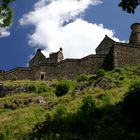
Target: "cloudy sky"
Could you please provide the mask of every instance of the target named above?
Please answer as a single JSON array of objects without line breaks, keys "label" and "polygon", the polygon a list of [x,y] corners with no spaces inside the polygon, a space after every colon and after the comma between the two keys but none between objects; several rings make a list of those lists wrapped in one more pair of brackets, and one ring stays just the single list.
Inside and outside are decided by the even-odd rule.
[{"label": "cloudy sky", "polygon": [[95,49],[102,40],[106,34],[107,35],[116,41],[128,41],[130,32],[130,25],[135,22],[140,22],[140,16],[137,14],[140,13],[140,8],[137,9],[135,14],[133,15],[127,13],[122,11],[118,6],[119,0],[111,1],[113,0],[29,0],[18,0],[11,5],[15,14],[12,26],[6,30],[0,29],[1,33],[0,44],[0,69],[4,69],[7,70],[19,66],[26,66],[29,60],[34,55],[37,48],[43,48],[43,53],[47,56],[49,53],[58,51],[61,46],[63,49],[65,58],[80,58],[86,56],[86,55],[95,53]]}]

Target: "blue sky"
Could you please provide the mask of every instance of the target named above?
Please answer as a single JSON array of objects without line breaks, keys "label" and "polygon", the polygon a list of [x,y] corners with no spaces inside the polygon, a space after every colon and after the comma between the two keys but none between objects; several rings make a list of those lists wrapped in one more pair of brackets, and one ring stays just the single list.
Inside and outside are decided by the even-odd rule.
[{"label": "blue sky", "polygon": [[[61,15],[59,13],[57,19],[51,12],[50,17],[53,16],[53,22],[46,16],[50,16],[47,13],[45,16],[45,11],[49,13],[49,8],[45,10],[42,16],[45,20],[39,21],[36,19],[33,23],[33,20],[38,17],[34,14],[41,12],[37,9],[47,7],[47,4],[35,8],[34,4],[40,1],[36,0],[17,0],[12,5],[14,12],[14,18],[13,23],[10,29],[10,35],[6,37],[0,38],[0,69],[7,70],[11,69],[18,66],[26,66],[28,62],[30,57],[35,54],[35,49],[40,47],[46,50],[44,53],[48,53],[58,50],[59,45],[61,48],[64,45],[66,57],[82,57],[87,54],[91,52],[96,48],[99,41],[103,38],[104,34],[108,33],[114,39],[119,40],[123,40],[128,41],[131,30],[130,29],[130,25],[135,22],[140,22],[140,17],[139,15],[140,11],[140,7],[138,7],[134,15],[127,13],[121,10],[118,6],[119,0],[111,1],[113,0],[103,0],[103,4],[89,4],[90,2],[86,6],[81,4],[80,11],[75,11],[70,9],[73,15],[72,17],[62,19],[63,25],[56,26],[52,26],[54,22],[54,24],[60,24],[58,17]],[[57,6],[58,10],[63,16],[68,15],[63,13],[66,11],[62,11],[58,8],[62,6]],[[30,12],[34,9],[36,11],[33,15],[36,17],[32,17]],[[85,44],[89,45],[89,48],[84,47],[80,44],[86,45]],[[93,40],[97,40],[97,42],[91,42],[92,37],[93,35]],[[50,20],[51,27],[47,20]],[[103,32],[100,39],[100,32]],[[68,6],[61,5],[66,8]],[[40,38],[36,38],[36,36],[40,36]],[[84,44],[83,43],[84,37],[85,39]],[[42,24],[45,23],[46,27]],[[86,52],[85,55],[82,51]],[[97,38],[95,37],[97,33]],[[93,45],[93,48],[90,47]],[[62,0],[67,1],[69,0]],[[86,0],[91,1],[93,0]]]}]

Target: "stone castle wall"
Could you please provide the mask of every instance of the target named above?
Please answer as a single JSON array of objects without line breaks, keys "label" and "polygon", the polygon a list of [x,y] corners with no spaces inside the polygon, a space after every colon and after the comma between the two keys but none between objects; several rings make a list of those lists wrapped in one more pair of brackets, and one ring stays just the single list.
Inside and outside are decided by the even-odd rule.
[{"label": "stone castle wall", "polygon": [[6,80],[11,79],[16,77],[21,80],[24,79],[38,80],[41,79],[47,80],[50,79],[55,79],[59,77],[70,78],[74,78],[78,75],[83,74],[91,74],[96,73],[97,69],[102,68],[106,70],[111,70],[115,68],[116,67],[121,67],[140,64],[140,23],[133,23],[131,27],[132,31],[129,39],[129,43],[122,43],[116,42],[110,38],[106,35],[105,37],[96,49],[96,55],[90,55],[81,59],[67,59],[63,60],[63,56],[62,47],[58,52],[54,53],[51,53],[49,58],[47,58],[42,54],[41,49],[38,49],[36,54],[33,58],[29,63],[29,68],[16,68],[7,72],[0,74],[0,80]]},{"label": "stone castle wall", "polygon": [[136,47],[129,45],[126,46],[126,45],[119,43],[121,44],[118,44],[114,45],[113,59],[114,65],[113,63],[113,67],[118,67],[131,66],[135,65],[140,64],[140,47]]},{"label": "stone castle wall", "polygon": [[34,67],[31,71],[30,79],[35,80],[39,80],[40,78],[40,74],[43,72],[45,72],[45,80],[55,79],[60,77],[69,78],[67,79],[74,78],[79,75],[84,73],[87,74],[94,74],[97,69],[101,68],[104,61],[105,56],[95,55],[90,55],[82,59],[66,59],[56,64],[45,64]]},{"label": "stone castle wall", "polygon": [[49,63],[43,64],[29,68],[17,68],[9,71],[5,73],[4,73],[2,77],[0,77],[0,80],[6,80],[11,79],[16,77],[20,80],[24,79],[39,80],[41,75],[41,73],[45,73],[45,80],[55,79],[61,77],[67,78],[69,79],[74,78],[79,75],[84,73],[85,74],[91,74],[96,73],[94,72],[98,70],[96,69],[102,68],[102,66],[104,62],[105,56],[103,55],[90,55],[81,59],[66,59],[60,62],[55,64],[51,64]]},{"label": "stone castle wall", "polygon": [[114,69],[114,64],[113,59],[114,61],[114,54],[113,56],[114,50],[113,46],[112,48],[110,48],[108,55],[107,54],[104,60],[104,62],[102,66],[102,69],[106,70],[110,70]]},{"label": "stone castle wall", "polygon": [[81,59],[67,59],[58,63],[55,70],[56,70],[55,72],[55,76],[54,76],[55,78],[57,74],[58,76],[62,77],[60,76],[67,78],[74,78],[78,75],[83,74],[91,74],[96,73],[94,72],[98,70],[97,69],[101,68],[105,58],[105,56],[97,55],[90,55]]},{"label": "stone castle wall", "polygon": [[122,67],[127,66],[140,64],[140,47],[137,47],[129,44],[121,43],[115,43],[111,48],[109,52],[109,54],[105,55],[102,54],[90,55],[81,59],[66,59],[61,61],[57,63],[47,63],[39,64],[39,65],[27,68],[16,68],[12,70],[8,71],[1,75],[0,76],[0,80],[8,80],[16,77],[20,80],[24,79],[39,80],[41,79],[41,73],[45,73],[45,77],[44,80],[48,80],[55,79],[61,77],[67,78],[69,79],[74,78],[79,75],[82,74],[92,74],[96,72],[99,68],[104,68],[102,69],[110,70],[116,67]]},{"label": "stone castle wall", "polygon": [[9,80],[13,78],[18,78],[20,80],[25,79],[29,79],[30,77],[30,69],[28,68],[17,68],[13,69],[7,72],[3,73],[0,77],[1,79],[0,80]]},{"label": "stone castle wall", "polygon": [[39,65],[31,69],[31,72],[30,79],[35,80],[40,80],[42,71],[44,74],[45,72],[45,79],[43,80],[51,79],[52,79],[52,78],[55,73],[55,67],[56,69],[55,65],[47,64],[41,64],[43,65]]}]

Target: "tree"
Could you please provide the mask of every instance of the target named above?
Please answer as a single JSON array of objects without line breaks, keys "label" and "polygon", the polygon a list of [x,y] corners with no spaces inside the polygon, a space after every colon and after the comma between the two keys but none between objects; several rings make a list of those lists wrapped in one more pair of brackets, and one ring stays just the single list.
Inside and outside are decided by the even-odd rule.
[{"label": "tree", "polygon": [[9,6],[11,2],[16,1],[14,0],[0,0],[0,26],[1,28],[5,28],[9,26],[11,24],[13,16],[13,12],[10,7],[11,6]]},{"label": "tree", "polygon": [[123,10],[128,12],[129,13],[133,13],[134,14],[135,13],[135,9],[139,6],[140,2],[140,0],[121,0],[120,4],[119,2],[119,8],[120,6]]}]

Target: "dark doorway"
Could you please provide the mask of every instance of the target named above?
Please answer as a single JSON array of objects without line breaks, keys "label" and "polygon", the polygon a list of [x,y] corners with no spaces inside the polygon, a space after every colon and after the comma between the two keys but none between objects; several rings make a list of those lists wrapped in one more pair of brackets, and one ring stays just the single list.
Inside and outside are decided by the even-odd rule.
[{"label": "dark doorway", "polygon": [[45,72],[41,72],[40,75],[40,80],[45,80]]},{"label": "dark doorway", "polygon": [[41,74],[41,80],[44,80],[44,76],[45,78],[44,74]]}]

